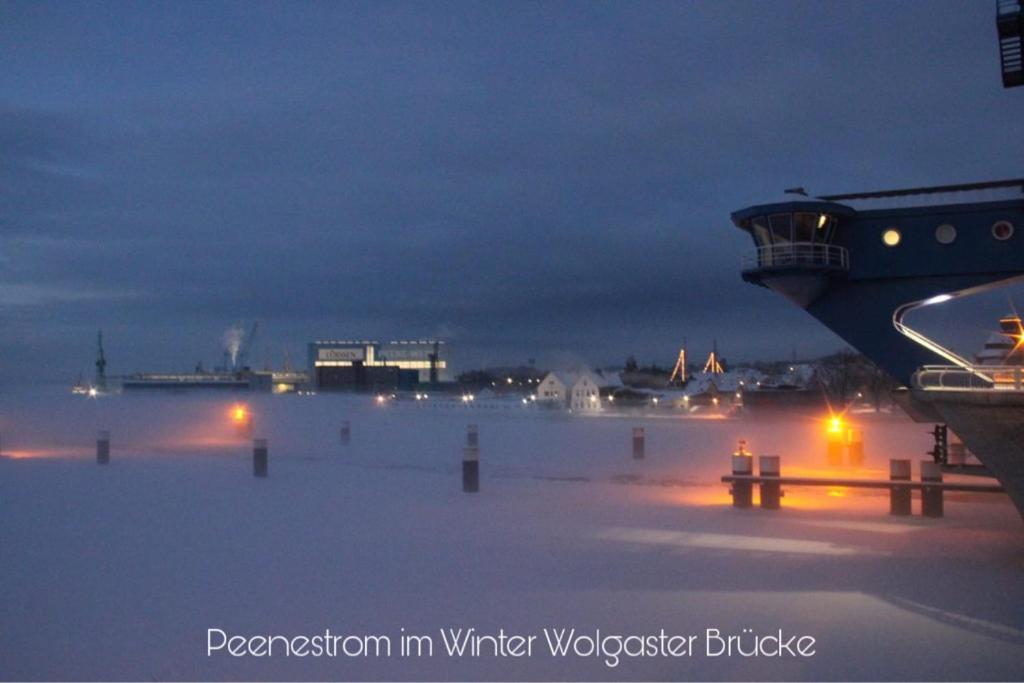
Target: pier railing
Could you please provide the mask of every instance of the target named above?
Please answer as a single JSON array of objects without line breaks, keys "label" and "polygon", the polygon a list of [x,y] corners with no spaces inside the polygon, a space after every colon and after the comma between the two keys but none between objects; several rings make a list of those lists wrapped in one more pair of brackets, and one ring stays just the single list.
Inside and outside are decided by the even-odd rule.
[{"label": "pier railing", "polygon": [[795,268],[849,270],[849,254],[847,249],[834,245],[805,242],[793,242],[795,243],[767,245],[759,247],[753,252],[744,255],[742,262],[742,270],[747,271],[771,268]]},{"label": "pier railing", "polygon": [[1024,391],[1024,366],[998,366],[975,365],[964,367],[952,365],[948,366],[930,365],[918,369],[913,378],[913,383],[916,388],[931,391]]}]

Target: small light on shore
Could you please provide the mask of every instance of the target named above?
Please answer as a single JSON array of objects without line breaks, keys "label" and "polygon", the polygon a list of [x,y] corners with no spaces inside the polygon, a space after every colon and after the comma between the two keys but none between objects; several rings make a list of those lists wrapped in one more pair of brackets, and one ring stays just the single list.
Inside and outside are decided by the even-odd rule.
[{"label": "small light on shore", "polygon": [[231,414],[232,420],[237,424],[241,424],[246,422],[248,418],[248,412],[245,406],[237,403],[232,409]]}]

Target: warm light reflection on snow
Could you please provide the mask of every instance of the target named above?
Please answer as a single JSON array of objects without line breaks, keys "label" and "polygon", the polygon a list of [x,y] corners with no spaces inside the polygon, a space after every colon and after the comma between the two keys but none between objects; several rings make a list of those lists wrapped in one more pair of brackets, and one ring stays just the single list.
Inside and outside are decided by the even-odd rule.
[{"label": "warm light reflection on snow", "polygon": [[868,553],[865,549],[828,542],[767,536],[753,536],[718,533],[698,533],[657,529],[633,528],[611,528],[598,533],[596,537],[606,540],[661,546],[763,553],[783,553],[840,556]]},{"label": "warm light reflection on snow", "polygon": [[14,460],[60,458],[75,457],[95,452],[89,449],[49,448],[36,448],[28,449],[24,448],[14,449],[3,448],[2,457]]}]

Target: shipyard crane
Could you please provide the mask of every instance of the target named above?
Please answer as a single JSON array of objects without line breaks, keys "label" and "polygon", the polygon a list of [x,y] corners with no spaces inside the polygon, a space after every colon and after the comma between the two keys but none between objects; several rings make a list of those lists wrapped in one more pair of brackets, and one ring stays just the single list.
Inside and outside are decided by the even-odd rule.
[{"label": "shipyard crane", "polygon": [[258,329],[259,321],[255,321],[248,334],[243,340],[242,344],[239,349],[235,362],[235,370],[240,370],[248,367],[248,357],[253,345]]},{"label": "shipyard crane", "polygon": [[105,392],[107,388],[106,367],[107,363],[104,352],[102,331],[98,331],[98,352],[97,359],[95,363],[96,368],[96,372],[94,384],[94,388],[100,392]]}]

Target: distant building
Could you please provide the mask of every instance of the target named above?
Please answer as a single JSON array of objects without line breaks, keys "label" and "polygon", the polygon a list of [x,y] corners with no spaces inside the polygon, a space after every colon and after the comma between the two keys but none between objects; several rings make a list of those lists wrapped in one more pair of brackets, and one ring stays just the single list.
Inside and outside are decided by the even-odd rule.
[{"label": "distant building", "polygon": [[607,382],[598,374],[586,369],[574,372],[568,371],[554,371],[547,374],[537,387],[537,402],[552,407],[562,407],[581,412],[597,411],[601,409],[601,389]]},{"label": "distant building", "polygon": [[693,374],[683,391],[684,403],[688,406],[712,405],[725,407],[730,406],[738,402],[743,392],[753,388],[764,378],[764,374],[754,369],[741,369],[723,372],[720,368],[717,372],[708,371]]},{"label": "distant building", "polygon": [[312,342],[308,348],[308,365],[309,375],[315,387],[320,390],[343,390],[410,389],[418,385],[446,382],[450,380],[449,345],[442,341],[431,340],[378,342],[370,341],[331,340]]},{"label": "distant building", "polygon": [[250,390],[277,393],[290,393],[302,390],[308,383],[308,374],[300,371],[282,371],[262,370],[249,372],[249,386]]}]

